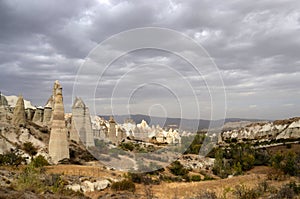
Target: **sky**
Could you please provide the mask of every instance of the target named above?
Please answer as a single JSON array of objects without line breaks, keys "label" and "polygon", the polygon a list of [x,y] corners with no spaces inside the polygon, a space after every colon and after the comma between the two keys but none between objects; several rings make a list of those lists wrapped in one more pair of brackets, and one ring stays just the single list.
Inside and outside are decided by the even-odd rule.
[{"label": "sky", "polygon": [[[224,117],[270,119],[279,119],[300,116],[300,2],[296,0],[262,0],[258,1],[242,0],[223,1],[195,0],[142,0],[136,1],[114,0],[63,0],[59,1],[47,0],[40,1],[34,0],[21,1],[11,0],[1,0],[0,6],[0,91],[6,95],[16,95],[21,94],[35,105],[44,105],[50,96],[54,81],[59,80],[63,87],[65,110],[70,112],[73,97],[78,94],[95,113],[103,115],[137,113],[168,117],[199,118],[220,118]],[[100,59],[116,58],[106,66]],[[139,43],[145,44],[145,48],[132,50]],[[202,50],[196,52],[195,42]],[[131,50],[123,54],[127,48]],[[146,48],[152,45],[156,48]]]}]

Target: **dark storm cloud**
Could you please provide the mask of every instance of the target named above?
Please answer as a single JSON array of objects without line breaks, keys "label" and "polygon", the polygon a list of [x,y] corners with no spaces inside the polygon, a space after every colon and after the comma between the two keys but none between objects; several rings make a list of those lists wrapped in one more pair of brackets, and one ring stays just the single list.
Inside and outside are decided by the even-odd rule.
[{"label": "dark storm cloud", "polygon": [[[48,97],[53,81],[59,79],[64,86],[65,102],[69,107],[71,102],[73,84],[77,71],[90,51],[100,42],[108,38],[112,35],[129,29],[150,26],[169,28],[179,31],[194,39],[206,49],[219,68],[223,78],[227,92],[228,100],[228,117],[245,117],[278,118],[298,115],[296,100],[300,99],[299,87],[300,83],[300,60],[299,56],[300,44],[300,2],[296,0],[283,1],[279,0],[243,1],[225,1],[191,0],[163,1],[159,0],[145,1],[106,0],[42,1],[30,0],[26,1],[4,0],[0,2],[0,89],[6,94],[16,94],[23,93],[25,97],[31,100],[38,105],[44,104]],[[169,65],[191,83],[197,93],[205,92],[205,81],[199,85],[199,81],[204,79],[213,80],[217,74],[213,73],[202,74],[199,78],[191,66],[185,61],[171,53],[145,51],[140,53],[132,52],[112,65],[103,78],[103,87],[98,89],[101,93],[97,97],[108,98],[115,83],[120,78],[134,66],[151,63]],[[138,78],[149,77],[159,80],[166,78],[164,72],[154,74],[150,67],[143,72],[129,74],[124,84],[130,89]],[[86,74],[85,82],[89,83],[91,75],[96,76],[100,74]],[[143,96],[148,99],[157,92],[154,90]],[[273,101],[273,107],[266,106],[266,101]],[[277,109],[279,103],[287,105]],[[169,77],[169,83],[173,83],[173,79]]]}]

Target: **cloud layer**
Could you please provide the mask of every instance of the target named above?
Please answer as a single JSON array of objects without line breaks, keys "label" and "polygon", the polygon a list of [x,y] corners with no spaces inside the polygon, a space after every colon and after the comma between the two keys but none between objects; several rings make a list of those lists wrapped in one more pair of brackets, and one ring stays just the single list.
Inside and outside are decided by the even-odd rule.
[{"label": "cloud layer", "polygon": [[[225,1],[191,0],[164,1],[86,0],[63,1],[56,2],[48,0],[42,1],[30,0],[26,1],[4,0],[0,2],[0,88],[3,93],[8,95],[21,93],[35,104],[43,105],[51,92],[52,83],[57,79],[61,81],[64,88],[64,93],[66,109],[70,110],[73,87],[77,72],[89,52],[101,42],[113,35],[133,28],[152,27],[169,28],[180,32],[190,37],[204,47],[218,67],[223,78],[227,97],[227,117],[262,118],[273,119],[290,117],[300,115],[300,55],[300,2],[296,0],[262,0],[258,2],[248,1]],[[165,52],[143,50],[139,52],[133,52],[121,58],[112,64],[102,80],[102,84],[96,91],[96,95],[99,114],[111,114],[110,104],[111,92],[119,78],[127,74],[126,81],[122,82],[128,88],[138,87],[135,82],[141,83],[144,78],[153,78],[160,81],[164,80],[170,84],[176,83],[175,75],[166,75],[167,70],[160,69],[153,74],[153,69],[159,64],[171,67],[191,83],[200,100],[201,117],[209,119],[211,109],[206,107],[210,101],[208,92],[202,77],[195,74],[188,63],[173,54]],[[158,104],[164,105],[169,117],[179,117],[180,113],[176,100],[163,89],[149,86],[136,95],[135,103],[130,104],[130,110],[135,113],[151,113],[151,106]],[[127,90],[121,89],[114,98],[119,102],[114,108],[114,113],[123,114],[128,110]],[[188,92],[182,97],[183,104],[188,104],[194,97]],[[139,64],[144,66],[128,74],[131,69]],[[215,79],[214,73],[207,73],[206,79]],[[195,117],[192,113],[186,117]],[[193,110],[192,104],[188,109]]]}]

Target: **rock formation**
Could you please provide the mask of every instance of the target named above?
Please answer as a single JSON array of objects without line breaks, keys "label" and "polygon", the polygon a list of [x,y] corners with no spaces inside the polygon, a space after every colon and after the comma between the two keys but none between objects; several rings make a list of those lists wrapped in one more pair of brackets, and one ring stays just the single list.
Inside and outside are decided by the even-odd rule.
[{"label": "rock formation", "polygon": [[110,117],[109,124],[109,129],[108,136],[109,134],[109,139],[112,143],[116,143],[116,123],[113,117]]},{"label": "rock formation", "polygon": [[52,112],[53,101],[53,97],[51,96],[48,101],[44,107],[43,123],[44,125],[49,126],[50,122],[51,122]]},{"label": "rock formation", "polygon": [[34,116],[35,110],[31,108],[27,108],[26,110],[25,108],[26,116],[27,120],[32,121],[32,120]]},{"label": "rock formation", "polygon": [[49,154],[54,164],[61,160],[65,158],[69,158],[69,150],[67,138],[67,129],[65,125],[64,113],[64,109],[62,92],[62,88],[58,81],[56,81],[54,85],[55,93],[54,98],[54,102],[52,118],[52,126],[50,134],[49,147]]},{"label": "rock formation", "polygon": [[[253,123],[245,127],[228,131],[223,132],[222,135],[222,141],[225,142],[230,142],[233,140],[239,142],[243,142],[243,140],[257,142],[261,142],[275,140],[289,139],[294,140],[300,139],[300,118],[290,118],[292,119],[273,121],[275,122]],[[221,142],[220,140],[219,138],[219,142]]]},{"label": "rock formation", "polygon": [[117,134],[117,141],[120,142],[122,141],[126,138],[126,134],[125,130],[121,129],[118,129]]},{"label": "rock formation", "polygon": [[13,124],[16,126],[25,125],[26,121],[25,107],[23,97],[21,96],[20,95],[17,101],[16,105],[14,109],[13,116]]},{"label": "rock formation", "polygon": [[8,106],[8,102],[6,98],[4,98],[6,97],[2,95],[0,91],[0,106]]},{"label": "rock formation", "polygon": [[36,108],[32,121],[38,124],[41,124],[43,120],[43,117],[44,111],[43,107],[40,106]]},{"label": "rock formation", "polygon": [[91,120],[89,110],[88,108],[81,99],[76,97],[76,98],[72,107],[72,121],[71,123],[72,125],[70,133],[70,139],[78,142],[79,138],[86,147],[95,146]]}]

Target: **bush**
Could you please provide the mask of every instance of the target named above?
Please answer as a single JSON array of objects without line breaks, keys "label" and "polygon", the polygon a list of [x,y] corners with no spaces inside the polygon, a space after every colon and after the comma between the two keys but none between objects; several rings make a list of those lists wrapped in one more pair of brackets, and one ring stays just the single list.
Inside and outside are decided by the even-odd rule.
[{"label": "bush", "polygon": [[14,152],[10,152],[5,154],[0,154],[0,165],[17,166],[18,166],[23,163],[25,163],[25,158],[21,157],[21,156],[14,153]]},{"label": "bush", "polygon": [[183,167],[183,165],[178,161],[176,161],[172,163],[169,168],[172,174],[176,175],[177,176],[183,176],[187,174],[188,174],[189,171]]},{"label": "bush", "polygon": [[135,147],[133,143],[129,142],[127,143],[121,143],[120,147],[125,150],[132,151],[133,151]]},{"label": "bush", "polygon": [[32,157],[37,154],[37,148],[35,147],[34,146],[32,142],[25,142],[24,144],[23,142],[23,147],[22,147],[24,151],[30,155]]},{"label": "bush", "polygon": [[199,175],[194,175],[192,176],[191,176],[190,180],[193,181],[201,181],[201,176]]},{"label": "bush", "polygon": [[32,164],[35,166],[33,167],[41,167],[49,165],[48,161],[43,157],[45,156],[40,155],[36,157],[32,160]]},{"label": "bush", "polygon": [[[202,134],[198,133],[194,138],[192,142],[185,152],[185,154],[199,154],[199,152],[201,148],[206,136],[204,135],[206,134]],[[189,143],[191,142],[186,142]]]},{"label": "bush", "polygon": [[282,154],[278,153],[271,158],[271,163],[272,167],[283,172],[285,173],[283,174],[287,174],[291,176],[295,176],[299,175],[300,163],[299,158],[297,158],[297,154],[293,152],[288,152],[284,154]]},{"label": "bush", "polygon": [[115,182],[113,183],[111,187],[113,189],[111,190],[118,191],[128,191],[135,192],[135,185],[132,181],[128,180],[121,180],[123,181]]},{"label": "bush", "polygon": [[235,196],[239,199],[256,199],[260,197],[263,193],[264,192],[262,192],[258,189],[256,188],[252,189],[245,187],[247,186],[241,185],[240,186],[236,186],[234,191],[233,192]]},{"label": "bush", "polygon": [[43,183],[40,178],[41,172],[41,170],[36,168],[35,168],[33,164],[29,164],[24,168],[23,172],[19,175],[17,180],[16,187],[19,190],[24,190],[28,189],[33,191],[34,192],[39,192],[43,191]]},{"label": "bush", "polygon": [[280,199],[285,198],[290,199],[294,198],[300,194],[300,185],[296,185],[296,183],[295,182],[291,182],[287,184],[282,186],[278,191],[273,197],[270,198],[275,199]]}]

